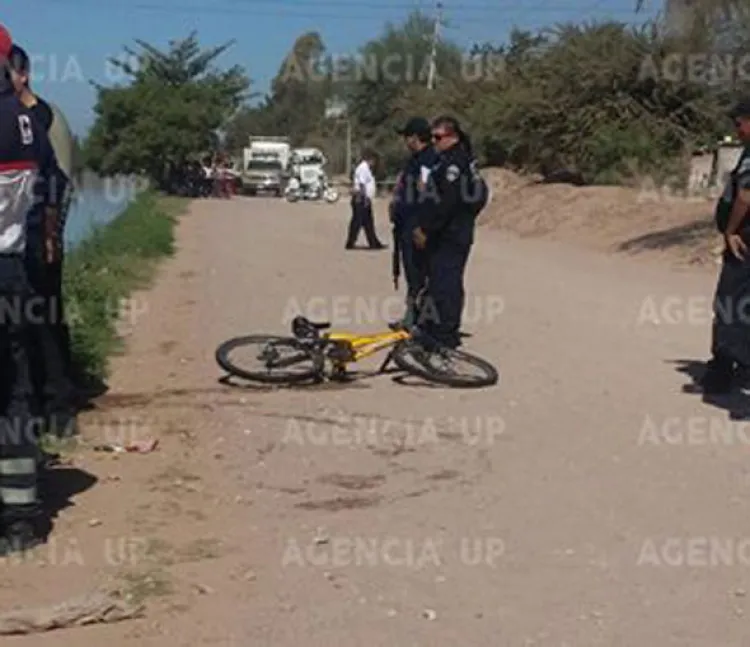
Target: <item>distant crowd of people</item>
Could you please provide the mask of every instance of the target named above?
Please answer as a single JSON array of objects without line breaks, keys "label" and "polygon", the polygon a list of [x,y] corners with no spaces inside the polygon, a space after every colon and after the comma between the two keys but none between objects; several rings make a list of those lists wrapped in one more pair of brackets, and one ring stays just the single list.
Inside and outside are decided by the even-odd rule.
[{"label": "distant crowd of people", "polygon": [[168,192],[193,198],[204,197],[230,198],[238,192],[238,174],[233,170],[230,159],[222,153],[216,153],[212,155],[207,155],[199,161],[195,160],[184,164],[172,169],[168,184]]},{"label": "distant crowd of people", "polygon": [[228,156],[222,153],[217,153],[212,156],[206,156],[203,161],[202,169],[205,180],[212,187],[212,195],[216,197],[226,198],[230,198],[237,193],[237,174],[233,171],[231,161]]}]

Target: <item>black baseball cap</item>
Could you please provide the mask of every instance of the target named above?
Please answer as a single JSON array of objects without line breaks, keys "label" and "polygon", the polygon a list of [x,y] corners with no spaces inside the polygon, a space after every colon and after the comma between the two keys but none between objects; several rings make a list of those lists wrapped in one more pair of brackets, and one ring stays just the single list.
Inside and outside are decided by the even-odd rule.
[{"label": "black baseball cap", "polygon": [[420,136],[429,136],[431,129],[429,122],[424,117],[413,117],[409,119],[404,127],[397,128],[396,131],[399,135],[406,136],[411,136],[415,135]]},{"label": "black baseball cap", "polygon": [[745,98],[737,102],[729,114],[730,118],[735,119],[742,117],[750,117],[750,98]]}]

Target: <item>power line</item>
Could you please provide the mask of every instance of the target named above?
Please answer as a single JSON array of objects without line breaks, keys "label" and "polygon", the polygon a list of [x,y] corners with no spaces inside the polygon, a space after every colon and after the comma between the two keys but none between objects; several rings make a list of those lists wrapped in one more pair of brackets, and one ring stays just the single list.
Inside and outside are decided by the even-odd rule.
[{"label": "power line", "polygon": [[[369,1],[363,4],[358,4],[345,0],[324,0],[320,2],[316,0],[232,0],[231,4],[242,6],[250,6],[262,4],[267,4],[313,8],[320,6],[338,6],[352,8],[363,8],[429,10],[429,8],[420,0],[409,3],[398,1],[394,3],[376,3]],[[524,12],[533,12],[582,11],[602,8],[603,0],[595,0],[589,5],[583,5],[575,3],[552,5],[542,2],[528,5],[524,4],[519,8]],[[519,2],[515,0],[499,0],[495,2],[460,2],[455,5],[459,11],[503,12],[519,7]],[[631,9],[621,9],[612,13],[635,15],[635,11]]]},{"label": "power line", "polygon": [[[284,7],[301,8],[314,10],[319,7],[357,9],[414,11],[423,8],[413,3],[375,4],[353,4],[344,0],[323,0],[314,3],[295,0],[254,0],[250,2],[235,2],[233,6],[205,6],[173,5],[155,2],[138,2],[127,5],[115,5],[94,0],[69,0],[65,1],[37,0],[49,4],[60,6],[76,6],[104,10],[110,12],[115,9],[183,14],[268,16],[284,16],[313,19],[318,18],[352,20],[382,20],[382,14],[351,14],[338,11],[332,13],[287,11]],[[459,4],[455,7],[462,15],[462,22],[476,24],[487,24],[487,19],[463,17],[466,12],[494,13],[501,12],[506,13],[514,7],[524,14],[570,13],[582,17],[585,11],[601,10],[601,0],[585,7],[575,4],[547,6],[519,6],[517,2],[484,4]],[[636,15],[632,10],[623,9],[607,12],[608,17]],[[253,8],[260,5],[271,5],[276,8],[271,11]]]}]

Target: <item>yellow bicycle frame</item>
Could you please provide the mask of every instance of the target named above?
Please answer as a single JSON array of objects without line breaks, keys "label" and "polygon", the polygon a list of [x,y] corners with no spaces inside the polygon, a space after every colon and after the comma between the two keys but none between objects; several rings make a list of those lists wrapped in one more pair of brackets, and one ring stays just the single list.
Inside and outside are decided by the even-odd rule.
[{"label": "yellow bicycle frame", "polygon": [[411,338],[411,334],[404,330],[398,331],[379,333],[371,335],[363,335],[340,332],[332,332],[324,334],[324,338],[333,341],[344,342],[350,345],[353,351],[353,361],[356,362],[372,355],[384,349],[395,345],[400,342]]}]

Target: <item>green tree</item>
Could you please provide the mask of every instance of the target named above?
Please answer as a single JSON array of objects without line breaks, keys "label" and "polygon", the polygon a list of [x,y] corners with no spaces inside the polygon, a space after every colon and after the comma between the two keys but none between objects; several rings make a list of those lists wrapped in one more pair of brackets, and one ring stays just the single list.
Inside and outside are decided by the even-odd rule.
[{"label": "green tree", "polygon": [[[432,47],[433,19],[416,10],[401,25],[387,24],[379,37],[366,43],[354,58],[354,73],[344,96],[355,124],[356,138],[374,147],[380,154],[386,168],[392,171],[403,158],[403,146],[394,133],[394,128],[411,115],[425,110],[425,100],[437,99],[436,93],[425,93],[428,78],[430,54]],[[462,54],[459,47],[447,40],[442,40],[436,51],[437,86],[440,92],[449,79],[460,76],[462,69]]]},{"label": "green tree", "polygon": [[270,91],[258,106],[243,106],[231,120],[227,128],[227,147],[237,154],[247,145],[248,137],[252,135],[273,135],[290,137],[294,145],[300,146],[307,143],[321,131],[327,97],[330,93],[330,76],[325,55],[325,47],[318,33],[308,32],[298,37],[283,60],[271,84]]},{"label": "green tree", "polygon": [[[692,1],[699,30],[680,35],[665,31],[662,19],[636,27],[622,23],[564,24],[532,31],[514,30],[505,42],[479,44],[466,52],[444,40],[437,50],[437,85],[433,91],[426,87],[433,21],[417,11],[399,25],[387,24],[380,36],[366,43],[346,61],[332,61],[315,33],[302,35],[284,61],[264,105],[241,112],[236,131],[293,135],[296,143],[343,144],[343,127],[340,121],[320,119],[325,101],[335,97],[345,101],[354,134],[354,150],[366,144],[380,152],[384,170],[392,172],[403,157],[405,150],[392,128],[414,113],[430,118],[444,112],[457,116],[471,136],[481,161],[544,172],[563,168],[578,171],[590,182],[617,182],[641,173],[671,173],[692,147],[714,140],[729,124],[724,115],[728,102],[748,85],[733,77],[730,82],[691,78],[688,54],[711,52],[739,59],[750,40],[747,18],[750,0]],[[686,63],[682,79],[665,74],[666,57],[676,53]]]},{"label": "green tree", "polygon": [[225,127],[246,98],[250,82],[240,67],[235,66],[227,70],[216,69],[214,62],[231,46],[232,42],[202,51],[195,33],[191,33],[186,39],[170,42],[168,51],[164,52],[147,43],[136,41],[139,50],[125,49],[137,61],[136,65],[116,60],[110,61],[130,79],[130,84],[108,88],[97,84],[96,119],[86,143],[86,162],[92,168],[103,175],[124,174],[145,174],[160,186],[165,186],[170,169],[215,146],[217,131]]},{"label": "green tree", "polygon": [[471,111],[475,122],[481,124],[485,134],[493,133],[516,164],[543,170],[557,167],[576,168],[590,181],[610,181],[615,174],[628,174],[634,167],[644,170],[658,168],[665,156],[679,157],[695,138],[711,131],[717,122],[716,106],[705,86],[643,75],[643,62],[662,52],[662,40],[652,26],[633,28],[616,22],[586,25],[565,24],[548,31],[544,43],[532,42],[519,34],[507,51],[515,49],[520,63],[508,66],[506,75],[488,95],[488,100],[476,103]]},{"label": "green tree", "polygon": [[269,101],[273,108],[273,119],[276,129],[291,137],[295,145],[302,145],[306,139],[319,125],[323,119],[326,99],[329,86],[329,77],[324,61],[325,47],[319,34],[315,32],[308,32],[297,38],[292,48],[282,63],[276,76],[272,81]]},{"label": "green tree", "polygon": [[282,127],[275,118],[274,107],[267,96],[259,106],[245,106],[239,109],[230,121],[226,129],[226,148],[236,154],[247,146],[248,137],[252,135],[276,135],[283,136]]}]

